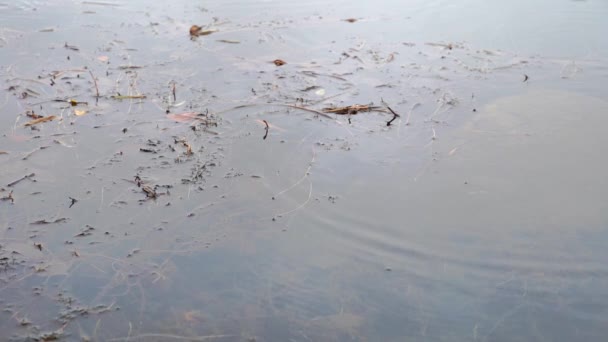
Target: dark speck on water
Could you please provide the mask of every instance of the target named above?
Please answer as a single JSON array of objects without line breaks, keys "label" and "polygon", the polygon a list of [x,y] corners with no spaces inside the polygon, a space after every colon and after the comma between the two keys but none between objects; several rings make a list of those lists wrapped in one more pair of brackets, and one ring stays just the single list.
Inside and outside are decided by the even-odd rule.
[{"label": "dark speck on water", "polygon": [[607,195],[608,57],[608,7],[604,1],[392,0],[177,1],[164,3],[139,0],[69,1],[18,0],[0,4],[0,335],[1,341],[605,341],[608,334],[608,204]]}]

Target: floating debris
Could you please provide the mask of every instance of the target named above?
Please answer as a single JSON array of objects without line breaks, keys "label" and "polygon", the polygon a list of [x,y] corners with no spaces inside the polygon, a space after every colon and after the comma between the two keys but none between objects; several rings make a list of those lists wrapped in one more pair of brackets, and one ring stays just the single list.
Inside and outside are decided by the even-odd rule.
[{"label": "floating debris", "polygon": [[282,66],[288,63],[286,63],[286,62],[280,59],[275,59],[275,60],[271,62],[273,63],[277,66]]},{"label": "floating debris", "polygon": [[203,30],[203,28],[197,25],[192,25],[189,30],[189,32],[192,37],[195,37],[202,36],[211,34],[218,31],[216,30]]},{"label": "floating debris", "polygon": [[32,120],[24,124],[24,127],[28,127],[36,125],[42,123],[46,122],[51,121],[57,118],[55,115],[49,115],[51,116],[42,117]]}]

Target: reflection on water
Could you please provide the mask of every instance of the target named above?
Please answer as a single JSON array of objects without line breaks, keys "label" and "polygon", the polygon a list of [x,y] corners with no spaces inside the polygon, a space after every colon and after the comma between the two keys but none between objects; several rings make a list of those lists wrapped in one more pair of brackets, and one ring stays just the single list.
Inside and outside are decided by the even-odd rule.
[{"label": "reflection on water", "polygon": [[[196,341],[573,341],[602,341],[608,332],[608,284],[605,179],[608,162],[601,149],[608,145],[603,130],[607,123],[606,80],[605,3],[594,1],[547,2],[388,1],[382,2],[221,1],[156,4],[140,1],[23,1],[1,5],[0,60],[2,79],[0,123],[0,329],[3,340]],[[382,107],[384,102],[401,115],[394,120],[388,110],[326,117],[317,114],[322,108],[372,103]],[[192,23],[218,31],[192,40],[187,34]],[[52,121],[24,127],[35,115],[56,116]],[[270,62],[278,58],[288,63],[280,68]]]}]

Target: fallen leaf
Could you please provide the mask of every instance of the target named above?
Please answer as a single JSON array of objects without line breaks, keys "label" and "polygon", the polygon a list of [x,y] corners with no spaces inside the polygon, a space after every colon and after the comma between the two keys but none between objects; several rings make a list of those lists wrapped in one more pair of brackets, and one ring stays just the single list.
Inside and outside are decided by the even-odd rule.
[{"label": "fallen leaf", "polygon": [[202,36],[211,34],[212,33],[216,32],[216,30],[203,30],[203,28],[197,25],[192,25],[189,31],[190,35],[194,37]]},{"label": "fallen leaf", "polygon": [[190,35],[195,36],[202,30],[202,27],[201,27],[197,25],[192,25],[189,30]]},{"label": "fallen leaf", "polygon": [[353,18],[346,18],[348,19],[344,19],[342,20],[350,23],[353,23],[357,21],[359,19]]},{"label": "fallen leaf", "polygon": [[277,59],[272,62],[277,66],[281,66],[287,64],[286,62],[280,59]]},{"label": "fallen leaf", "polygon": [[41,123],[54,120],[57,117],[53,115],[49,116],[43,117],[36,119],[35,119],[24,124],[25,127],[32,126]]},{"label": "fallen leaf", "polygon": [[75,109],[74,112],[75,115],[78,116],[82,116],[86,114],[87,112],[88,111],[84,110]]}]

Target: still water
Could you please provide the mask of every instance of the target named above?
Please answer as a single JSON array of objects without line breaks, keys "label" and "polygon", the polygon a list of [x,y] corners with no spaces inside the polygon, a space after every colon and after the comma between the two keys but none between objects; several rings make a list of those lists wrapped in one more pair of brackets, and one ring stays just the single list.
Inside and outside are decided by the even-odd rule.
[{"label": "still water", "polygon": [[[144,1],[18,1],[0,4],[0,341],[604,341],[608,333],[608,183],[607,179],[608,71],[608,4],[604,1],[319,1],[178,1],[163,4]],[[341,115],[325,113],[323,109],[355,105],[378,106],[379,110]],[[195,24],[212,33],[194,38],[187,32]]]}]

